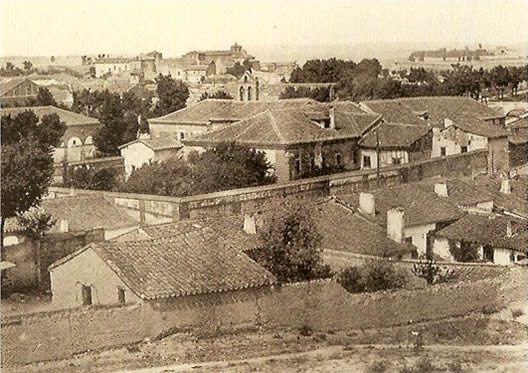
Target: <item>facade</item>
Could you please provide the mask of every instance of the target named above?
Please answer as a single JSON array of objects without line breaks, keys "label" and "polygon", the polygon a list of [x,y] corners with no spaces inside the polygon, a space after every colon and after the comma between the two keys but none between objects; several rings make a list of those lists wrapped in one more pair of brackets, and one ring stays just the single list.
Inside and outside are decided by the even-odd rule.
[{"label": "facade", "polygon": [[215,246],[207,232],[191,232],[165,239],[133,242],[115,242],[91,244],[49,266],[53,303],[60,308],[68,308],[95,305],[125,304],[175,299],[181,297],[212,293],[228,293],[244,289],[269,286],[276,282],[275,277],[244,254],[238,251]]},{"label": "facade", "polygon": [[337,197],[355,208],[366,218],[385,228],[389,237],[400,243],[412,244],[416,247],[418,255],[426,255],[433,252],[433,237],[434,233],[459,219],[465,213],[447,200],[441,198],[432,190],[422,184],[406,184],[378,189],[368,193],[343,194]]},{"label": "facade", "polygon": [[0,81],[0,104],[2,107],[11,106],[24,106],[30,104],[31,101],[36,99],[39,90],[39,86],[29,79],[25,77],[16,77]]},{"label": "facade", "polygon": [[33,111],[37,117],[41,118],[46,115],[55,114],[59,116],[60,121],[66,125],[66,131],[61,139],[61,143],[59,147],[55,148],[53,154],[55,163],[83,161],[82,160],[94,157],[96,148],[93,142],[94,137],[102,126],[97,119],[89,117],[62,109],[52,106],[38,106],[34,107],[26,107],[6,108],[0,109],[1,116],[8,115],[15,116],[25,111]]},{"label": "facade", "polygon": [[506,265],[514,263],[521,260],[526,259],[528,248],[528,233],[525,220],[495,214],[485,215],[470,214],[462,218],[448,227],[435,233],[435,252],[438,252],[443,258],[454,260],[449,250],[450,245],[455,245],[459,248],[469,250],[476,247],[479,255],[482,260],[501,265]]},{"label": "facade", "polygon": [[366,134],[360,141],[360,155],[361,169],[378,168],[378,154],[380,158],[380,167],[385,167],[402,164],[424,159],[431,158],[432,142],[432,132],[431,127],[424,125],[410,125],[395,123],[383,122]]},{"label": "facade", "polygon": [[214,63],[216,67],[216,74],[224,74],[228,68],[233,67],[236,62],[242,64],[246,59],[256,64],[255,58],[248,54],[246,50],[236,43],[231,46],[229,50],[194,51],[189,52],[182,56],[183,63],[186,65],[195,65],[208,66],[212,63]]},{"label": "facade", "polygon": [[119,147],[121,155],[124,158],[125,172],[127,178],[133,171],[140,168],[144,165],[156,162],[162,162],[172,157],[174,157],[183,146],[181,142],[171,137],[162,137],[153,139],[141,137],[133,141]]},{"label": "facade", "polygon": [[279,182],[283,182],[297,179],[310,175],[318,169],[353,169],[358,168],[357,155],[357,143],[360,137],[380,120],[379,116],[368,114],[361,114],[337,111],[335,107],[314,112],[297,109],[286,110],[270,109],[230,125],[187,139],[182,140],[185,146],[184,151],[196,150],[200,151],[222,144],[233,142],[265,153],[268,160],[272,165]]},{"label": "facade", "polygon": [[100,58],[95,61],[95,75],[98,79],[106,75],[112,75],[127,72],[132,70],[131,63],[131,59],[127,58]]}]

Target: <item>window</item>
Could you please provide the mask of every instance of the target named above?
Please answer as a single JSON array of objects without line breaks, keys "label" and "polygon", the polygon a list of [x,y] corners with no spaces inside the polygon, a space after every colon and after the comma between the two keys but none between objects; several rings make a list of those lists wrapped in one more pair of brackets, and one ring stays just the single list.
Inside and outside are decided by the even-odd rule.
[{"label": "window", "polygon": [[447,147],[441,147],[440,150],[440,156],[445,156],[447,155],[446,148]]},{"label": "window", "polygon": [[297,175],[300,175],[301,173],[301,168],[302,170],[301,163],[301,159],[300,154],[295,160],[295,168]]},{"label": "window", "polygon": [[371,168],[371,160],[370,156],[363,156],[363,167],[366,168]]},{"label": "window", "polygon": [[92,305],[92,291],[91,286],[84,285],[83,284],[81,288],[82,298],[82,305],[86,306],[88,305]]},{"label": "window", "polygon": [[252,99],[252,88],[250,87],[248,87],[247,92],[247,97],[248,101],[251,101]]},{"label": "window", "polygon": [[183,140],[185,137],[185,133],[184,132],[180,132],[180,140]]},{"label": "window", "polygon": [[336,164],[337,166],[341,166],[342,164],[342,158],[341,153],[336,153],[335,158],[336,156]]},{"label": "window", "polygon": [[466,146],[461,146],[461,153],[467,153],[468,151],[468,147]]},{"label": "window", "polygon": [[492,247],[488,246],[484,246],[483,252],[484,260],[491,262],[494,262],[494,250]]},{"label": "window", "polygon": [[401,163],[401,158],[397,157],[392,157],[392,164],[397,165],[401,164],[402,162]]},{"label": "window", "polygon": [[405,237],[405,243],[411,245],[413,245],[413,237],[411,236],[407,237]]},{"label": "window", "polygon": [[121,304],[125,304],[126,302],[125,293],[125,289],[121,288],[118,288],[118,303]]}]

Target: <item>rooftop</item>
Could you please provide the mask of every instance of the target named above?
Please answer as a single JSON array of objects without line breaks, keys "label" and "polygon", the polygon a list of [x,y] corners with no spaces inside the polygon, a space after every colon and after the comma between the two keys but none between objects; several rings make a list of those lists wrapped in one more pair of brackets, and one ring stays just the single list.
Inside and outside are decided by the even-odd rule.
[{"label": "rooftop", "polygon": [[164,137],[150,138],[139,138],[128,143],[119,146],[118,148],[121,149],[135,143],[141,143],[155,151],[163,150],[168,149],[174,149],[183,147],[181,142],[169,136]]},{"label": "rooftop", "polygon": [[149,122],[155,124],[208,124],[211,120],[218,121],[238,121],[252,116],[270,109],[293,109],[302,108],[306,110],[323,107],[324,105],[312,99],[294,99],[269,102],[258,101],[242,102],[233,100],[221,99],[206,99],[195,104],[171,113],[161,117],[149,119]]},{"label": "rooftop", "polygon": [[297,110],[287,110],[267,109],[266,111],[214,131],[204,133],[188,140],[183,140],[184,144],[195,145],[212,145],[221,143],[232,142],[253,146],[285,146],[298,144],[360,137],[367,126],[378,118],[376,116],[360,114],[361,120],[356,121],[354,118],[355,114],[336,114],[336,129],[323,128],[311,120],[310,114]]},{"label": "rooftop", "polygon": [[[204,231],[193,231],[162,239],[127,242],[109,242],[92,244],[81,250],[91,249],[95,251],[132,291],[142,298],[147,299],[163,298],[231,291],[263,286],[277,282],[274,276],[251,259],[243,252],[223,247],[219,247],[212,241],[210,232]],[[50,265],[50,271],[69,260],[71,256]]]},{"label": "rooftop", "polygon": [[443,126],[445,118],[452,120],[456,126],[465,131],[491,138],[507,136],[506,130],[499,125],[495,125],[484,120],[492,118],[502,118],[504,116],[486,105],[468,97],[448,96],[441,96],[439,97],[420,97],[365,101],[362,104],[375,112],[382,114],[387,121],[394,122],[412,124],[424,123],[424,120],[419,117],[418,113],[427,113],[428,117],[427,121],[436,126]]},{"label": "rooftop", "polygon": [[3,96],[9,91],[26,81],[29,81],[33,83],[31,80],[26,77],[14,77],[7,79],[3,79],[0,83],[0,96]]},{"label": "rooftop", "polygon": [[[440,197],[430,188],[425,185],[418,183],[411,183],[377,189],[370,192],[374,195],[376,212],[373,220],[385,228],[387,221],[387,211],[391,209],[399,207],[403,208],[405,212],[404,218],[406,227],[451,221],[459,218],[464,214],[453,203]],[[359,193],[343,194],[337,196],[342,200],[355,208],[359,209]]]},{"label": "rooftop", "polygon": [[[123,210],[108,201],[104,197],[98,196],[73,196],[67,197],[41,200],[41,209],[52,216],[56,223],[49,233],[54,233],[59,231],[61,220],[68,220],[68,231],[73,232],[78,232],[89,231],[98,228],[103,228],[106,230],[112,230],[121,228],[137,226],[139,224]],[[16,218],[10,218],[6,220],[6,232],[12,232],[21,230]]]},{"label": "rooftop", "polygon": [[486,188],[472,182],[458,179],[432,179],[421,182],[431,191],[434,191],[434,184],[441,182],[445,183],[447,186],[448,197],[441,197],[459,206],[469,206],[485,202],[493,201],[494,196],[488,192]]},{"label": "rooftop", "polygon": [[433,129],[429,126],[424,124],[420,125],[413,125],[398,123],[384,122],[365,135],[360,142],[360,146],[370,148],[376,148],[378,138],[380,147],[387,148],[405,148],[410,146],[430,132]]},{"label": "rooftop", "polygon": [[100,122],[95,118],[90,117],[66,110],[62,109],[52,106],[37,106],[33,107],[23,107],[1,108],[0,111],[0,115],[4,116],[8,115],[15,116],[25,111],[33,111],[37,117],[41,118],[46,115],[53,114],[57,114],[59,117],[61,122],[65,123],[66,126],[73,126],[93,124],[100,124]]},{"label": "rooftop", "polygon": [[[474,215],[470,214],[465,216],[456,222],[441,230],[436,233],[437,236],[453,240],[471,242],[501,248],[506,248],[524,252],[528,252],[528,231],[524,220],[503,216]],[[508,221],[511,225],[512,229],[512,237],[507,237],[507,229]]]}]

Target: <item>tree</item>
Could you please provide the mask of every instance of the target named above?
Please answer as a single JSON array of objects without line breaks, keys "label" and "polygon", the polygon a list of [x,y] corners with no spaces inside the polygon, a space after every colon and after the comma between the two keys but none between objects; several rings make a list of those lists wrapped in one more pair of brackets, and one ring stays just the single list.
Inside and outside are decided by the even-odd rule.
[{"label": "tree", "polygon": [[56,59],[55,56],[51,56],[50,58],[50,62],[53,63],[57,60]]},{"label": "tree", "polygon": [[362,280],[366,292],[373,292],[382,290],[397,289],[403,287],[406,281],[404,274],[399,271],[395,268],[394,264],[386,260],[380,259],[374,259],[366,261],[362,268],[363,275],[362,276]]},{"label": "tree", "polygon": [[2,177],[1,190],[1,233],[3,242],[5,219],[14,217],[25,212],[38,204],[50,185],[54,170],[53,165],[52,148],[58,146],[66,128],[56,114],[42,116],[40,121],[32,111],[26,111],[14,117],[4,115],[1,119],[2,134],[1,139],[1,173]]},{"label": "tree", "polygon": [[305,97],[314,99],[320,102],[330,102],[330,87],[316,87],[318,88],[300,87],[296,88],[293,86],[289,86],[279,95],[279,99],[303,98]]},{"label": "tree", "polygon": [[226,73],[234,76],[239,79],[243,76],[246,71],[250,71],[252,67],[250,61],[249,60],[245,60],[242,65],[240,62],[236,62],[233,66],[234,67],[228,68],[226,69]]},{"label": "tree", "polygon": [[233,98],[231,95],[226,92],[222,90],[218,91],[215,91],[217,92],[210,94],[207,92],[202,93],[202,94],[198,101],[202,101],[206,99],[227,99],[232,100]]},{"label": "tree", "polygon": [[[105,90],[102,104],[100,108],[100,115],[99,120],[102,122],[103,126],[99,131],[94,138],[94,143],[98,149],[98,150],[107,155],[115,155],[119,154],[118,146],[126,143],[124,138],[128,127],[125,119],[124,112],[119,95],[110,93]],[[133,136],[135,137],[135,132]]]},{"label": "tree", "polygon": [[80,189],[100,190],[109,191],[117,189],[120,175],[113,169],[104,168],[99,170],[80,167],[80,168],[68,170],[64,177],[64,187],[72,187]]},{"label": "tree", "polygon": [[33,65],[31,61],[27,60],[23,62],[24,70],[25,70],[27,74],[31,73],[33,69]]},{"label": "tree", "polygon": [[50,105],[54,106],[58,106],[58,105],[55,99],[51,93],[48,89],[44,87],[40,87],[37,94],[36,101],[36,106],[46,106]]},{"label": "tree", "polygon": [[474,243],[468,242],[461,242],[459,246],[455,242],[451,241],[449,243],[449,250],[455,261],[460,262],[478,262],[482,260],[481,256],[479,252],[479,245]]},{"label": "tree", "polygon": [[283,206],[274,210],[272,214],[266,218],[264,228],[260,233],[260,247],[252,254],[257,262],[276,276],[280,282],[292,282],[305,281],[329,277],[331,272],[328,266],[323,264],[320,234],[308,210],[299,202],[293,202],[287,208]]},{"label": "tree", "polygon": [[164,76],[160,74],[156,79],[158,96],[159,100],[154,110],[154,115],[161,116],[183,108],[186,106],[186,102],[189,96],[189,90],[186,84],[179,80],[175,80],[169,76]]}]

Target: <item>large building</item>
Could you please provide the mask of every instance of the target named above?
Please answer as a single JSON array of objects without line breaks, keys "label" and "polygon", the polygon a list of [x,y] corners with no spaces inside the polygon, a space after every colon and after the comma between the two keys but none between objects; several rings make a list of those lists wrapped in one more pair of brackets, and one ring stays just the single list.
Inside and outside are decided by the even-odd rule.
[{"label": "large building", "polygon": [[35,107],[22,107],[4,108],[0,109],[1,116],[9,115],[13,117],[25,111],[32,111],[39,118],[48,115],[56,114],[59,118],[66,126],[66,131],[62,137],[59,147],[54,148],[54,163],[71,162],[79,161],[93,157],[96,149],[94,143],[94,137],[102,126],[100,122],[96,119],[52,106],[37,106]]},{"label": "large building", "polygon": [[229,50],[219,50],[193,51],[189,52],[182,56],[183,62],[186,65],[195,65],[208,66],[212,63],[214,63],[216,67],[216,74],[224,74],[228,68],[233,67],[236,62],[242,64],[246,59],[256,64],[255,57],[248,54],[246,50],[236,43],[231,46]]},{"label": "large building", "polygon": [[23,106],[31,104],[31,101],[36,99],[39,90],[39,86],[26,77],[14,77],[12,78],[5,79],[0,82],[0,105],[4,107],[7,106]]}]

